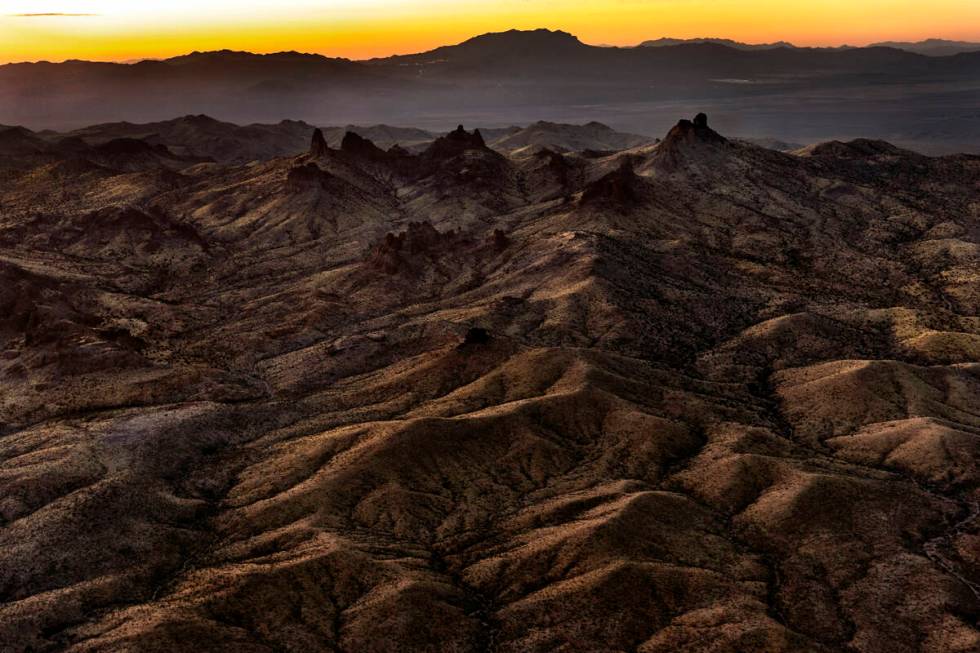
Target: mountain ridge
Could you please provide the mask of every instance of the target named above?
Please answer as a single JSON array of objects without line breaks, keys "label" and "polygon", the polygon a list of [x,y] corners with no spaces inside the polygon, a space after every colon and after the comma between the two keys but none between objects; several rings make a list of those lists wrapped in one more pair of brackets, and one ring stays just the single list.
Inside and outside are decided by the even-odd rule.
[{"label": "mountain ridge", "polygon": [[957,41],[938,38],[931,38],[913,42],[899,41],[887,41],[872,44],[868,47],[890,47],[918,53],[928,56],[949,56],[957,54],[980,51],[980,42]]},{"label": "mountain ridge", "polygon": [[[950,40],[939,38],[929,38],[918,41],[889,41],[873,42],[863,46],[842,45],[838,46],[809,46],[803,49],[830,50],[846,50],[882,47],[930,56],[950,56],[961,53],[980,51],[980,43],[976,42]],[[698,38],[678,38],[663,37],[642,42],[636,47],[662,47],[686,44],[696,44],[711,43],[743,50],[759,50],[785,48],[798,49],[804,48],[787,41],[778,41],[770,43],[748,43],[725,38],[702,37]]]},{"label": "mountain ridge", "polygon": [[660,38],[641,42],[635,47],[666,47],[684,44],[689,44],[693,43],[697,44],[710,43],[727,46],[735,49],[748,50],[765,49],[788,48],[795,48],[796,46],[791,43],[784,41],[778,41],[770,43],[752,44],[747,43],[725,38],[704,37],[700,38],[686,38],[680,39],[668,37],[660,37]]},{"label": "mountain ridge", "polygon": [[[316,127],[302,121],[284,120],[274,124],[239,125],[197,114],[151,123],[122,122],[97,124],[63,133],[52,131],[35,132],[23,127],[0,127],[0,155],[36,154],[95,146],[123,139],[143,141],[152,146],[165,146],[178,155],[209,158],[227,164],[241,164],[294,155],[304,150]],[[538,121],[528,125],[484,129],[490,147],[507,153],[531,147],[545,147],[565,151],[601,150],[616,151],[654,141],[651,137],[621,132],[595,121],[580,125]],[[324,126],[321,132],[327,145],[338,149],[347,134],[354,133],[388,149],[396,145],[411,151],[422,151],[443,134],[423,129],[380,124],[367,126]]]}]

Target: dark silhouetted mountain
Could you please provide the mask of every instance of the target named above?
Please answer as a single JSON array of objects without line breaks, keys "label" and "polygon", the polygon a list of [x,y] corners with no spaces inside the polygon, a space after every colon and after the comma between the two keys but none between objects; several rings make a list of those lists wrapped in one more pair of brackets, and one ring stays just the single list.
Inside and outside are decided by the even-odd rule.
[{"label": "dark silhouetted mountain", "polygon": [[466,131],[460,124],[456,129],[434,140],[422,153],[422,159],[441,162],[454,159],[469,151],[483,152],[494,155],[487,146],[478,128],[471,132]]},{"label": "dark silhouetted mountain", "polygon": [[312,126],[301,121],[285,120],[275,124],[256,124],[241,126],[228,122],[220,121],[205,115],[189,115],[181,118],[153,123],[135,124],[126,122],[99,124],[68,132],[67,136],[80,138],[86,142],[95,144],[116,138],[134,138],[165,145],[175,153],[212,158],[217,161],[239,163],[295,154],[306,147],[313,132]]},{"label": "dark silhouetted mountain", "polygon": [[581,60],[591,52],[608,50],[583,44],[579,39],[565,32],[541,29],[530,31],[511,30],[506,32],[484,34],[455,45],[442,47],[421,53],[368,60],[367,64],[384,68],[395,67],[396,72],[400,67],[409,75],[435,76],[463,74],[468,69],[472,75],[482,74],[494,77],[517,67],[528,73],[542,67],[547,67],[566,57],[568,62]]},{"label": "dark silhouetted mountain", "polygon": [[694,42],[655,48],[613,48],[586,45],[570,34],[545,30],[486,34],[453,46],[446,46],[424,53],[370,60],[367,64],[394,74],[433,80],[475,77],[495,81],[504,76],[537,80],[549,86],[560,86],[571,81],[593,83],[601,79],[607,84],[643,81],[680,87],[702,84],[712,77],[740,76],[749,77],[818,73],[825,76],[855,74],[910,74],[940,69],[941,65],[910,53],[886,48],[869,48],[845,50],[802,48],[774,48],[746,51],[711,42]]},{"label": "dark silhouetted mountain", "polygon": [[980,43],[948,40],[934,38],[916,42],[899,42],[893,41],[876,43],[868,47],[885,47],[894,48],[929,56],[948,56],[963,53],[980,51]]},{"label": "dark silhouetted mountain", "polygon": [[658,39],[645,41],[639,44],[639,47],[661,47],[695,43],[711,43],[725,46],[740,50],[759,50],[779,48],[791,48],[796,47],[792,44],[785,41],[763,44],[750,44],[722,38],[698,38],[680,39],[664,37]]},{"label": "dark silhouetted mountain", "polygon": [[[327,101],[343,104],[381,91],[386,86],[380,73],[348,60],[293,53],[262,55],[240,52],[220,51],[192,54],[165,60],[123,64],[70,61],[62,63],[25,63],[0,66],[0,116],[18,116],[10,121],[18,124],[35,123],[56,127],[76,127],[98,121],[121,120],[155,121],[183,113],[205,113],[240,120],[243,116],[268,117],[274,122],[288,115],[309,115],[314,105]],[[282,110],[291,104],[292,112]]]}]

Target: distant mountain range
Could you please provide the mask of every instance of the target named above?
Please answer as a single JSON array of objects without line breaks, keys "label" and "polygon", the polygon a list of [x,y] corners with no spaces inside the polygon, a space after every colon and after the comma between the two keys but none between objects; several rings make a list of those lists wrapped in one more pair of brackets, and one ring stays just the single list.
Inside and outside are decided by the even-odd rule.
[{"label": "distant mountain range", "polygon": [[[980,43],[933,38],[915,42],[888,41],[870,44],[868,48],[884,47],[906,51],[927,56],[949,56],[967,52],[973,52],[980,51]],[[798,48],[794,44],[784,41],[779,41],[771,43],[751,44],[723,38],[699,38],[681,39],[664,37],[654,40],[650,40],[640,43],[638,47],[664,47],[688,44],[712,44],[721,45],[740,50],[765,50],[781,48]],[[846,45],[835,48],[819,48],[832,50],[855,49],[861,49]]]},{"label": "distant mountain range", "polygon": [[[286,120],[273,124],[253,124],[241,126],[202,115],[189,115],[171,120],[140,124],[124,122],[98,124],[67,132],[46,131],[34,132],[23,127],[0,126],[0,170],[39,164],[67,157],[92,157],[124,148],[129,152],[183,162],[211,161],[223,164],[242,164],[295,155],[307,150],[316,127],[301,121]],[[540,121],[530,125],[499,128],[485,128],[481,130],[487,146],[507,155],[534,154],[545,148],[556,152],[612,152],[655,143],[652,137],[621,132],[598,122],[579,125]],[[423,129],[385,125],[360,126],[348,125],[321,128],[328,147],[340,149],[347,133],[354,133],[384,150],[397,146],[411,152],[422,152],[443,134]]]},{"label": "distant mountain range", "polygon": [[295,52],[262,55],[231,51],[199,52],[164,60],[123,64],[76,61],[0,65],[0,123],[66,131],[99,122],[155,123],[177,115],[204,113],[226,122],[276,124],[285,118],[321,125],[409,124],[441,133],[460,123],[501,127],[531,123],[544,117],[559,123],[604,122],[640,134],[665,132],[678,107],[709,110],[729,132],[800,142],[856,136],[878,137],[938,150],[980,143],[977,115],[980,52],[931,57],[890,47],[824,49],[759,46],[756,50],[717,42],[684,43],[654,47],[616,48],[592,46],[563,31],[513,31],[484,35],[427,52],[358,62]]},{"label": "distant mountain range", "polygon": [[56,142],[63,138],[80,139],[87,143],[95,145],[123,138],[144,140],[153,144],[163,145],[176,154],[203,157],[223,162],[240,163],[294,154],[307,148],[314,127],[302,121],[284,120],[275,124],[254,124],[241,126],[202,115],[188,115],[177,119],[141,124],[122,122],[98,124],[62,134],[55,132],[39,132],[40,136],[51,142]]},{"label": "distant mountain range", "polygon": [[876,43],[868,47],[886,47],[898,49],[929,56],[949,56],[967,52],[975,52],[980,51],[980,43],[939,39],[934,38],[916,42],[901,42],[891,41]]},{"label": "distant mountain range", "polygon": [[725,46],[741,50],[758,50],[771,49],[783,47],[788,48],[795,48],[794,44],[784,41],[780,41],[772,43],[758,44],[750,44],[729,39],[721,38],[699,38],[681,39],[664,37],[658,39],[645,41],[639,44],[639,47],[666,47],[687,44],[703,44],[707,43]]}]

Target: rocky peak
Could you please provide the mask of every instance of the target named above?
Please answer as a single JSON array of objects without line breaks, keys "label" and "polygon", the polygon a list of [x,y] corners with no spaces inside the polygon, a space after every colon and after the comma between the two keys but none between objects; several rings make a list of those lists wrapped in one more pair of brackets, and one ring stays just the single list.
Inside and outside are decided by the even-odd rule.
[{"label": "rocky peak", "polygon": [[461,124],[456,129],[448,134],[445,138],[451,142],[462,144],[471,149],[477,149],[486,147],[485,142],[479,130],[475,129],[472,133],[468,133]]},{"label": "rocky peak", "polygon": [[692,152],[700,152],[705,153],[720,146],[728,145],[729,141],[709,127],[707,115],[703,113],[698,113],[693,120],[681,119],[668,133],[660,143],[657,149],[657,159],[662,167],[673,168],[680,165],[681,161],[690,156]]},{"label": "rocky peak", "polygon": [[698,113],[692,120],[681,119],[668,133],[662,144],[667,146],[681,142],[694,142],[699,141],[704,142],[723,143],[728,141],[708,126],[708,119],[706,113]]},{"label": "rocky peak", "polygon": [[471,133],[466,131],[461,124],[457,129],[435,140],[425,151],[426,156],[441,158],[446,158],[458,155],[467,150],[483,150],[487,149],[485,142],[479,130],[475,130]]},{"label": "rocky peak", "polygon": [[313,133],[310,150],[309,152],[311,156],[318,157],[323,156],[329,149],[325,138],[321,129],[316,128]]},{"label": "rocky peak", "polygon": [[616,170],[591,183],[584,189],[580,201],[581,205],[596,204],[608,204],[622,208],[627,207],[635,202],[638,196],[637,190],[639,179],[633,169],[633,165],[629,158],[624,158]]},{"label": "rocky peak", "polygon": [[352,131],[347,131],[344,136],[341,143],[341,151],[350,155],[364,158],[375,159],[384,158],[387,153],[383,150],[375,145],[373,141],[367,139]]},{"label": "rocky peak", "polygon": [[409,267],[409,258],[413,255],[423,254],[432,255],[439,251],[447,240],[452,240],[457,236],[455,232],[440,233],[427,221],[409,223],[406,230],[400,233],[387,233],[382,242],[376,245],[369,254],[368,263],[371,267],[389,274],[394,274]]}]

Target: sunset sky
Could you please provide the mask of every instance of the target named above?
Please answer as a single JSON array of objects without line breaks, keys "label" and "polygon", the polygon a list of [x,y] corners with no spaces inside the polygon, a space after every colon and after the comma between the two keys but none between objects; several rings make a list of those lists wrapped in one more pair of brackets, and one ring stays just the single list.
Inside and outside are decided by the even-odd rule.
[{"label": "sunset sky", "polygon": [[859,45],[882,40],[917,40],[930,37],[980,41],[980,0],[706,0],[166,0],[0,0],[0,62],[67,59],[120,60],[170,56],[191,51],[227,48],[263,52],[294,50],[355,58],[421,51],[490,31],[543,27],[566,30],[593,44],[633,45],[640,41],[664,36],[679,37],[715,36],[757,42],[785,39],[800,45]]}]

